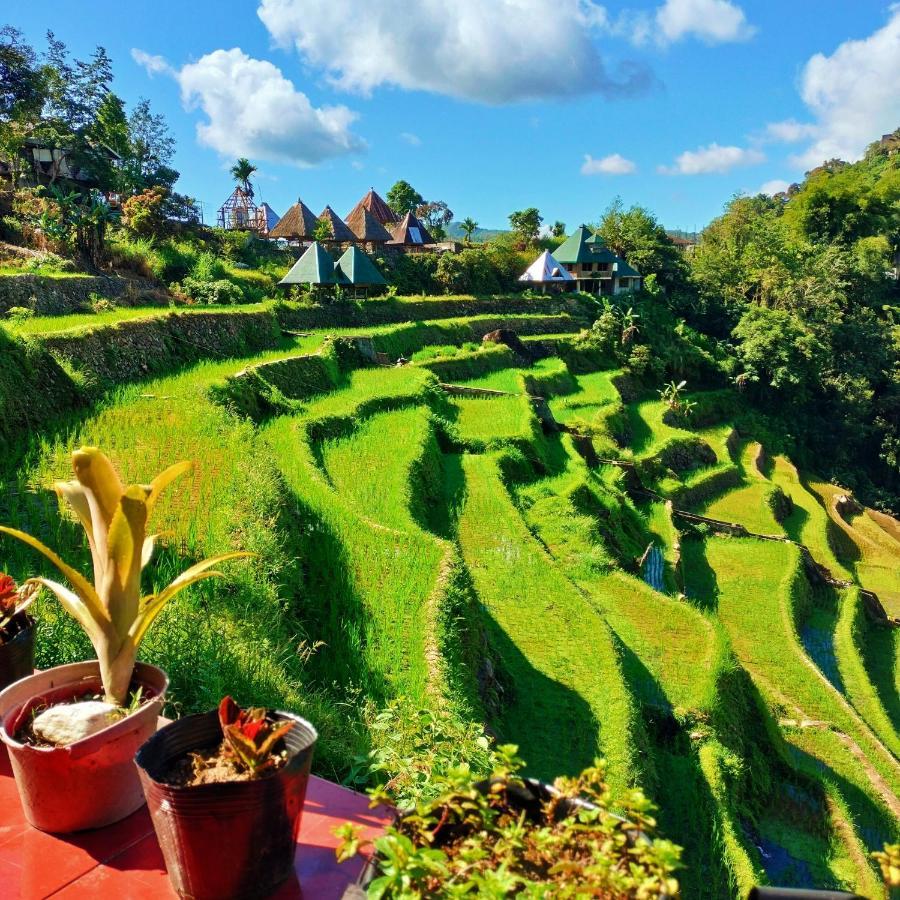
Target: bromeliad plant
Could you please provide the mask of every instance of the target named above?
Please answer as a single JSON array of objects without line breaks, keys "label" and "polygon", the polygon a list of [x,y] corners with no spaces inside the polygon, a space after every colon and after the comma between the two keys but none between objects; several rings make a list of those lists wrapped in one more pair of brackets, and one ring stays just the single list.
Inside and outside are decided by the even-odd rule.
[{"label": "bromeliad plant", "polygon": [[268,718],[266,710],[259,708],[241,709],[229,695],[220,702],[218,713],[223,735],[223,753],[234,760],[239,767],[249,771],[252,777],[258,777],[275,767],[278,759],[274,753],[275,746],[295,725],[294,721],[274,722]]},{"label": "bromeliad plant", "polygon": [[168,468],[149,484],[137,484],[124,487],[110,460],[97,448],[83,447],[72,454],[75,481],[56,483],[55,490],[74,510],[85,530],[93,562],[94,584],[37,539],[17,529],[0,526],[0,532],[17,538],[45,556],[67,580],[71,588],[44,577],[31,578],[25,585],[40,585],[52,591],[66,611],[82,626],[96,651],[106,700],[120,707],[125,704],[139,645],[153,622],[169,601],[185,588],[201,580],[223,575],[212,568],[225,560],[251,555],[240,551],[225,554],[194,564],[158,593],[141,596],[140,584],[141,572],[150,561],[158,535],[146,535],[148,520],[164,488],[193,468],[193,462],[182,462]]},{"label": "bromeliad plant", "polygon": [[25,612],[35,598],[37,591],[33,586],[25,585],[20,589],[12,577],[4,573],[0,573],[0,646],[9,638],[8,630],[18,615]]}]

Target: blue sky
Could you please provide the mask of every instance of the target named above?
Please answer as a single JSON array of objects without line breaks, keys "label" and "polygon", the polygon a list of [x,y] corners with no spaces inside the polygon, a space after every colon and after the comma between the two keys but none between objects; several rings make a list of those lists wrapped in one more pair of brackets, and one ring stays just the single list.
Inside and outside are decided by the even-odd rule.
[{"label": "blue sky", "polygon": [[398,177],[408,179],[426,198],[446,200],[459,219],[470,215],[486,227],[505,227],[509,211],[531,205],[570,226],[597,219],[614,196],[650,207],[667,227],[693,229],[711,220],[733,193],[777,189],[826,156],[859,157],[869,141],[900,125],[900,5],[872,0],[790,0],[778,3],[746,0],[639,0],[601,4],[598,0],[263,0],[255,2],[89,2],[73,15],[70,3],[12,1],[0,19],[19,28],[40,48],[48,26],[80,57],[101,43],[115,60],[115,90],[130,104],[145,96],[166,116],[178,142],[179,189],[202,200],[208,222],[231,189],[227,168],[237,155],[248,155],[259,167],[257,192],[281,214],[299,196],[317,213],[328,203],[343,216],[371,185],[383,193]]}]

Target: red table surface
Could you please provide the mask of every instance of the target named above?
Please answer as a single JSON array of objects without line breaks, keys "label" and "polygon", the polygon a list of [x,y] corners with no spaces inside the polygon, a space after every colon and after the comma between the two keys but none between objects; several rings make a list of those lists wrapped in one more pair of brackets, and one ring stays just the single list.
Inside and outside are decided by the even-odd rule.
[{"label": "red table surface", "polygon": [[[177,897],[169,884],[164,862],[145,806],[123,821],[105,828],[60,836],[47,834],[31,827],[24,818],[5,747],[0,747],[0,898],[21,898],[27,900],[45,897],[138,900],[166,900]],[[361,826],[367,839],[377,836],[391,819],[391,811],[384,808],[370,809],[367,797],[314,776],[310,780],[295,857],[295,878],[286,882],[273,897],[279,900],[330,900],[341,897],[346,887],[356,880],[364,862],[358,858],[339,865],[334,857],[337,840],[330,830],[347,820]]]}]

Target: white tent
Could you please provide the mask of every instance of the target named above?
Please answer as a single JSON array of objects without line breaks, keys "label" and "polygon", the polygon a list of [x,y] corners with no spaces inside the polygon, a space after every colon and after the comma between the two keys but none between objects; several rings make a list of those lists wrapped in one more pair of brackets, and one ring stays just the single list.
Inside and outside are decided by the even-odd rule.
[{"label": "white tent", "polygon": [[558,284],[575,282],[573,276],[554,258],[550,252],[545,250],[528,268],[518,281],[539,284],[554,283]]}]

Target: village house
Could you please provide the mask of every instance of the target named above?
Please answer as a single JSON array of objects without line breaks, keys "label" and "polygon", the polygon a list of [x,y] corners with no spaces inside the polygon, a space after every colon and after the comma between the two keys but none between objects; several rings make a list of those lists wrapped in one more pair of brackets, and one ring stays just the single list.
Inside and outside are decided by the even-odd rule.
[{"label": "village house", "polygon": [[552,254],[555,261],[563,266],[573,277],[576,289],[588,293],[610,295],[639,290],[642,282],[642,276],[624,260],[610,250],[599,235],[595,234],[582,225],[559,246]]}]

